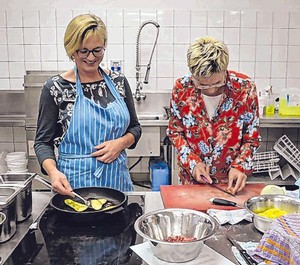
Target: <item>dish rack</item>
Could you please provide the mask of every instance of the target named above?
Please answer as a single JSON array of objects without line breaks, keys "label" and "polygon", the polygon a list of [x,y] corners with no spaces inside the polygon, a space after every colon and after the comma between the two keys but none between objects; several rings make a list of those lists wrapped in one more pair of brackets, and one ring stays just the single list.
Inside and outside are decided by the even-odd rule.
[{"label": "dish rack", "polygon": [[[300,176],[300,152],[287,136],[284,135],[278,139],[275,143],[273,147],[275,151],[264,152],[256,153],[253,157],[253,169],[254,169],[253,173],[268,172],[271,179],[272,180],[278,177],[281,177],[283,181],[290,176],[294,177],[297,180]],[[280,159],[279,155],[285,158],[288,163],[281,168],[278,164]]]},{"label": "dish rack", "polygon": [[297,148],[286,135],[284,135],[278,139],[275,143],[273,148],[282,156],[286,159],[288,163],[294,167],[299,173],[300,171],[300,152]]},{"label": "dish rack", "polygon": [[254,169],[253,173],[266,172],[275,171],[279,171],[280,169],[278,163],[280,159],[278,153],[274,151],[270,151],[268,152],[264,152],[256,153],[253,157],[253,169]]}]

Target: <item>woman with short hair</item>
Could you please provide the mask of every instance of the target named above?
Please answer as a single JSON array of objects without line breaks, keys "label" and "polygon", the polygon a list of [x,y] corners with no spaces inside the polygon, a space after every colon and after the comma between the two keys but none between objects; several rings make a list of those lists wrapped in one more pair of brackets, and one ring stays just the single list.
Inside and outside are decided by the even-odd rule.
[{"label": "woman with short hair", "polygon": [[179,176],[183,184],[204,183],[212,183],[214,178],[223,183],[228,183],[228,189],[234,194],[245,187],[247,176],[251,175],[252,169],[252,156],[259,146],[260,131],[259,126],[259,115],[258,100],[255,83],[247,76],[227,69],[229,62],[229,53],[226,44],[211,37],[202,37],[191,44],[187,53],[187,61],[190,73],[176,80],[173,88],[170,106],[171,112],[167,133],[178,154],[178,164],[180,168]]}]

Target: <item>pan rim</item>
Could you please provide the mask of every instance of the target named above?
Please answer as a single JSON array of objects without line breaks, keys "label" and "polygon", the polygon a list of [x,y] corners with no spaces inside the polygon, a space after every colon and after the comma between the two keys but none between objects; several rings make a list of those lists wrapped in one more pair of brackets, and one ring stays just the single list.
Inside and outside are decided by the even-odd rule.
[{"label": "pan rim", "polygon": [[116,210],[121,207],[127,202],[128,198],[127,194],[119,190],[107,187],[80,187],[82,188],[78,188],[74,189],[74,191],[79,193],[80,195],[80,191],[88,189],[95,189],[101,191],[111,192],[114,193],[118,193],[122,198],[114,208],[108,210],[104,209],[96,210],[88,210],[80,212],[76,212],[75,210],[69,210],[63,209],[54,204],[53,201],[55,198],[59,198],[63,199],[66,198],[70,198],[69,196],[58,194],[56,194],[51,198],[50,203],[51,207],[62,213],[76,215],[90,215],[98,213],[108,213],[112,211]]}]

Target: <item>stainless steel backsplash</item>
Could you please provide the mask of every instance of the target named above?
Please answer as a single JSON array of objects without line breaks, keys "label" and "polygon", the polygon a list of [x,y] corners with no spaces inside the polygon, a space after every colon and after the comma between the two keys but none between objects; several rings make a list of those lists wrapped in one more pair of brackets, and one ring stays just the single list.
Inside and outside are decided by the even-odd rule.
[{"label": "stainless steel backsplash", "polygon": [[25,96],[24,91],[1,90],[0,90],[0,116],[13,115],[25,115]]}]

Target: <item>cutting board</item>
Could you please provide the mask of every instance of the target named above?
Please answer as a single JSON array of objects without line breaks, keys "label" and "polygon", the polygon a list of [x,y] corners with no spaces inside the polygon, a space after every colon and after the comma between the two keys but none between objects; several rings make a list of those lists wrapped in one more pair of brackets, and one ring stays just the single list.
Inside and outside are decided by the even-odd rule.
[{"label": "cutting board", "polygon": [[[221,206],[212,204],[209,200],[211,198],[220,198],[230,200],[235,202],[239,204],[239,205],[243,205],[245,201],[251,197],[259,195],[261,191],[265,185],[264,183],[255,183],[251,184],[246,184],[246,187],[241,191],[237,193],[235,197],[234,197],[208,185],[166,185],[160,186],[160,191],[165,208],[181,208],[192,209],[201,211],[205,212],[211,208],[224,210],[228,210],[237,209],[236,207],[230,206]],[[225,184],[217,184],[221,188],[225,188],[228,186]]]}]

